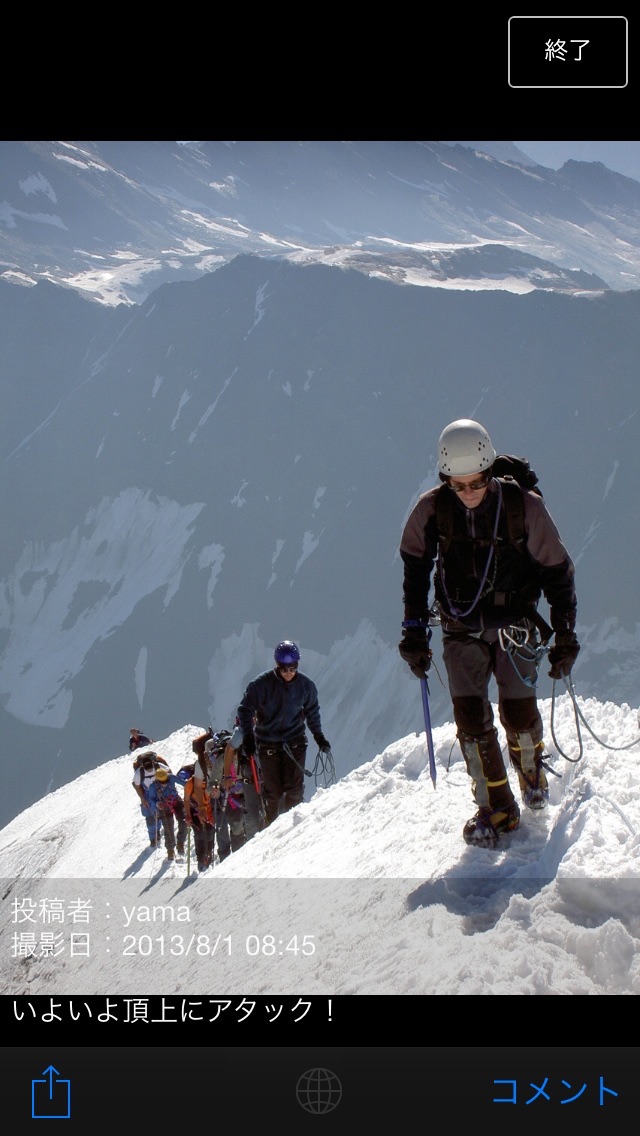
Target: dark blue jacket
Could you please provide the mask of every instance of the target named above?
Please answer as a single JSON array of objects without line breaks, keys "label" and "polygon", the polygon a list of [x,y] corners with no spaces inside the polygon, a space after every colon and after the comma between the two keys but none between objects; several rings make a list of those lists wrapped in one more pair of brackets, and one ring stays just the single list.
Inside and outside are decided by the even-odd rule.
[{"label": "dark blue jacket", "polygon": [[289,742],[304,733],[306,723],[314,738],[322,732],[317,688],[314,682],[307,676],[298,671],[292,680],[284,680],[275,668],[261,674],[248,684],[238,710],[238,719],[244,735],[253,729],[257,743],[274,743]]}]

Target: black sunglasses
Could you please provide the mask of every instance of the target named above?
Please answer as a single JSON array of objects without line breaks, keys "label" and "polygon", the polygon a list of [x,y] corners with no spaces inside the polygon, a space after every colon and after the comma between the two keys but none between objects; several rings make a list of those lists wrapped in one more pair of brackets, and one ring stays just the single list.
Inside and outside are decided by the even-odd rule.
[{"label": "black sunglasses", "polygon": [[483,474],[472,482],[465,484],[456,483],[451,479],[448,480],[448,484],[452,491],[458,494],[468,490],[476,491],[486,487],[491,479],[491,474]]}]

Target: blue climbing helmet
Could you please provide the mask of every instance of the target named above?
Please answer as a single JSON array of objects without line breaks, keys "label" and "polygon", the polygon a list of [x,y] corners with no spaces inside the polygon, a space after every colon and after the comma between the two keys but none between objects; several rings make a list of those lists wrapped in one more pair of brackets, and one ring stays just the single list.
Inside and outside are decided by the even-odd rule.
[{"label": "blue climbing helmet", "polygon": [[274,658],[277,665],[298,663],[300,659],[300,652],[298,647],[295,642],[288,640],[279,642],[275,649]]}]

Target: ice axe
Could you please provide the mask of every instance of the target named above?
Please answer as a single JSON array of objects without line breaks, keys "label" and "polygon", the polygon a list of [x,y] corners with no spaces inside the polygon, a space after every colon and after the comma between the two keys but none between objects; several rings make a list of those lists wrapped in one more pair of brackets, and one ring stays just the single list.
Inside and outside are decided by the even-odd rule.
[{"label": "ice axe", "polygon": [[436,770],[431,723],[429,704],[427,679],[425,677],[420,679],[421,686],[426,736],[429,759],[429,769],[432,782],[435,790],[436,784]]}]

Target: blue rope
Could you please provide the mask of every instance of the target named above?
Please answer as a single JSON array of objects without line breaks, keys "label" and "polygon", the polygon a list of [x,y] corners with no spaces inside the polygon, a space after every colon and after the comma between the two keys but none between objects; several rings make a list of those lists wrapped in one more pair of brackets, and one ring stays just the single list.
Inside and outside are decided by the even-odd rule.
[{"label": "blue rope", "polygon": [[493,559],[501,512],[503,495],[500,480],[496,479],[498,487],[498,500],[492,541],[483,575],[476,595],[470,606],[465,610],[456,606],[452,601],[447,590],[445,579],[444,564],[440,549],[438,555],[440,576],[443,589],[451,614],[457,618],[465,618],[473,611],[481,597],[487,580],[490,566]]}]

